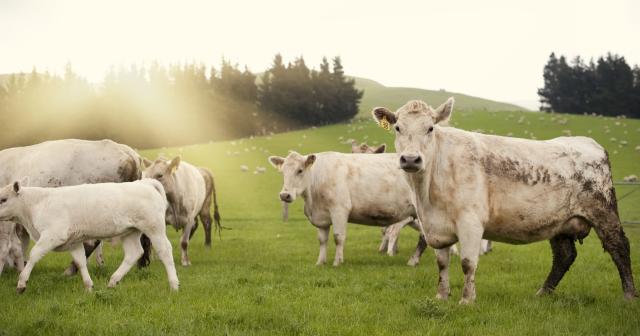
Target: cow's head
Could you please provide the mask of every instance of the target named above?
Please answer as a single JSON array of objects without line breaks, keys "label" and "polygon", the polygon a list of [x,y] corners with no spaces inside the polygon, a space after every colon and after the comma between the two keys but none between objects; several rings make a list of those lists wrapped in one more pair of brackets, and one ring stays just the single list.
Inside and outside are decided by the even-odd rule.
[{"label": "cow's head", "polygon": [[17,217],[22,205],[20,201],[21,187],[21,182],[16,181],[12,184],[7,185],[0,189],[0,221],[7,221],[15,219]]},{"label": "cow's head", "polygon": [[395,147],[399,155],[400,166],[405,172],[414,173],[422,170],[425,166],[425,155],[433,144],[434,136],[434,130],[437,130],[439,124],[446,124],[451,114],[454,102],[453,96],[444,103],[435,109],[434,109],[422,101],[414,100],[408,102],[394,113],[383,107],[375,108],[372,113],[377,122],[382,125],[389,124],[395,131],[396,136],[395,143]]},{"label": "cow's head", "polygon": [[271,164],[283,174],[284,179],[283,188],[279,195],[281,200],[284,202],[291,203],[300,195],[305,192],[310,184],[310,176],[309,171],[316,159],[316,155],[312,154],[304,156],[296,152],[292,152],[285,158],[274,156],[270,156],[268,160]]},{"label": "cow's head", "polygon": [[162,184],[169,199],[176,195],[177,188],[175,175],[182,159],[178,156],[170,160],[160,157],[154,161],[144,159],[145,168],[142,173],[142,178],[150,178],[158,180]]},{"label": "cow's head", "polygon": [[377,147],[372,147],[370,146],[366,143],[358,144],[355,140],[353,141],[352,142],[352,153],[374,154],[383,153],[384,153],[386,149],[386,145],[384,144],[381,145]]}]

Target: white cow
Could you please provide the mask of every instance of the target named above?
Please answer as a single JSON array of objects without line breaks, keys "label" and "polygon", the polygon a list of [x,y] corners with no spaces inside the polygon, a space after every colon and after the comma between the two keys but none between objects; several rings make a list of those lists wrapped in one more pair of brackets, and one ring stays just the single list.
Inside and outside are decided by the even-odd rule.
[{"label": "white cow", "polygon": [[14,222],[6,221],[0,223],[0,276],[5,266],[15,267],[20,273],[25,265],[24,264],[22,245],[17,233],[16,230],[17,225]]},{"label": "white cow", "polygon": [[[397,159],[394,154],[350,154],[327,152],[304,156],[292,151],[286,158],[274,156],[269,157],[269,162],[283,174],[284,178],[283,188],[279,196],[283,202],[292,203],[298,196],[304,199],[304,213],[311,223],[318,228],[318,236],[320,247],[317,265],[325,264],[326,260],[326,248],[330,226],[333,225],[334,237],[336,244],[336,252],[333,265],[337,266],[343,263],[343,254],[347,222],[377,226],[387,226],[403,221],[413,221],[416,217],[409,187],[401,178],[402,173],[397,167]],[[426,246],[424,239],[420,239],[416,250],[409,263],[415,266]]]},{"label": "white cow", "polygon": [[[55,187],[76,185],[88,183],[117,182],[126,182],[140,179],[142,169],[141,164],[141,159],[135,151],[128,146],[109,140],[92,141],[72,139],[66,139],[45,142],[29,146],[11,148],[0,151],[0,186],[8,184],[25,177],[29,177],[29,186],[44,187]],[[20,236],[25,254],[29,243],[29,236],[25,234]],[[87,241],[87,257],[99,243]],[[64,272],[69,275],[76,273],[76,268],[73,264]]]},{"label": "white cow", "polygon": [[19,181],[0,189],[0,220],[12,220],[22,225],[36,242],[31,250],[27,264],[20,274],[17,289],[18,293],[24,292],[32,270],[36,263],[46,254],[51,251],[69,251],[80,272],[86,289],[91,291],[93,284],[88,272],[83,241],[116,237],[121,237],[125,259],[109,280],[108,287],[114,287],[136,262],[143,252],[139,237],[144,233],[153,243],[159,257],[165,265],[171,289],[177,290],[179,285],[173,260],[171,244],[166,236],[165,215],[167,202],[162,185],[151,178],[135,182],[88,184],[56,188],[21,187]]},{"label": "white cow", "polygon": [[[211,226],[212,222],[211,207],[213,201],[216,230],[220,233],[221,227],[216,192],[213,174],[208,169],[194,166],[181,160],[179,156],[169,160],[159,158],[153,162],[145,158],[144,162],[146,167],[143,172],[143,177],[152,178],[161,182],[164,187],[169,203],[166,217],[168,222],[177,230],[183,230],[181,241],[181,249],[182,253],[181,262],[183,266],[191,265],[187,251],[189,242],[197,227],[197,217],[202,221],[205,232],[205,246],[211,247]],[[143,259],[149,259],[146,252]]]},{"label": "white cow", "polygon": [[[549,239],[554,256],[551,272],[537,294],[545,294],[553,291],[576,257],[575,240],[581,241],[593,228],[618,269],[625,297],[631,299],[637,297],[631,269],[629,245],[619,220],[616,197],[612,182],[610,165],[606,151],[592,139],[584,137],[563,137],[545,141],[538,141],[481,134],[438,125],[450,118],[454,98],[450,99],[435,110],[422,101],[410,101],[394,113],[385,108],[373,109],[374,118],[382,125],[391,125],[395,130],[395,146],[398,152],[396,167],[402,168],[415,196],[418,215],[426,232],[428,244],[435,248],[443,248],[460,241],[461,261],[465,279],[461,303],[472,303],[476,297],[474,280],[482,238],[514,244],[524,244]],[[449,295],[448,267],[449,257],[445,252],[437,257],[440,270],[440,280],[437,297],[444,299]],[[373,184],[379,177],[371,178]]]}]

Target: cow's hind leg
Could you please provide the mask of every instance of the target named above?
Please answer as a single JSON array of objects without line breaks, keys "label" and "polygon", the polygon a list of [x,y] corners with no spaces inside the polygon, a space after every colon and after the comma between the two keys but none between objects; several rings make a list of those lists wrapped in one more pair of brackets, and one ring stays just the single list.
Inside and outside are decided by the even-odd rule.
[{"label": "cow's hind leg", "polygon": [[203,225],[203,229],[205,230],[205,247],[206,247],[210,248],[212,243],[211,238],[211,232],[212,218],[210,212],[210,210],[207,206],[206,209],[204,208],[200,211],[199,217]]},{"label": "cow's hind leg", "polygon": [[182,266],[190,266],[191,264],[188,254],[189,238],[195,221],[192,218],[186,225],[183,230],[182,236],[181,239],[181,262]]},{"label": "cow's hind leg", "polygon": [[318,230],[319,252],[318,258],[316,264],[317,266],[323,265],[326,263],[327,253],[327,244],[329,237],[329,227],[319,227]]},{"label": "cow's hind leg", "polygon": [[550,239],[550,243],[553,255],[553,261],[551,270],[547,278],[542,287],[538,290],[537,295],[542,295],[550,293],[554,290],[574,261],[577,255],[575,244],[573,238],[565,235],[559,235]]},{"label": "cow's hind leg", "polygon": [[633,299],[638,296],[636,292],[631,268],[630,251],[629,242],[620,224],[619,220],[616,215],[616,218],[606,222],[605,225],[593,226],[602,243],[603,249],[609,253],[618,270],[624,293],[625,299]]},{"label": "cow's hind leg", "polygon": [[483,230],[478,221],[476,221],[474,217],[468,215],[465,219],[459,222],[459,230],[458,237],[460,244],[460,253],[462,270],[464,274],[464,284],[462,297],[459,303],[462,304],[469,304],[474,302],[476,298],[475,283],[475,275],[478,263],[480,247],[483,234]]},{"label": "cow's hind leg", "polygon": [[111,277],[108,283],[108,287],[111,288],[115,287],[117,285],[124,275],[126,275],[143,253],[143,249],[141,245],[140,240],[141,232],[138,231],[122,237],[122,245],[124,252],[124,258],[121,264]]},{"label": "cow's hind leg", "polygon": [[166,236],[166,233],[162,230],[164,232],[159,232],[154,234],[150,234],[149,237],[159,258],[164,265],[168,278],[169,283],[172,290],[177,291],[179,287],[179,282],[173,258],[172,251],[172,247],[170,242]]},{"label": "cow's hind leg", "polygon": [[70,250],[71,255],[73,259],[73,262],[80,272],[86,291],[91,291],[93,287],[93,282],[90,277],[87,267],[87,258],[85,254],[85,249],[82,244],[78,244],[77,246]]}]

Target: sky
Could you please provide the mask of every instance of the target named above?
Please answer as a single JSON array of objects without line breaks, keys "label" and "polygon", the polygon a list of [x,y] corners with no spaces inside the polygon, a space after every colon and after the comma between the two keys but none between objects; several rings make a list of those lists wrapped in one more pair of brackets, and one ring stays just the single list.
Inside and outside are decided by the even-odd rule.
[{"label": "sky", "polygon": [[110,66],[133,63],[197,61],[216,66],[223,56],[260,73],[268,67],[276,53],[281,53],[286,61],[302,55],[309,66],[317,66],[323,56],[341,56],[348,75],[367,77],[388,86],[415,87],[456,92],[502,101],[518,103],[531,108],[537,108],[537,89],[543,85],[542,71],[551,51],[571,57],[579,55],[587,59],[611,52],[623,55],[630,64],[640,64],[640,0],[583,1],[557,0],[516,1],[512,0],[389,1],[303,0],[247,1],[99,1],[79,0],[57,1],[0,0],[0,73],[29,72],[34,68],[60,73],[68,61],[76,71],[92,82],[99,82]]}]

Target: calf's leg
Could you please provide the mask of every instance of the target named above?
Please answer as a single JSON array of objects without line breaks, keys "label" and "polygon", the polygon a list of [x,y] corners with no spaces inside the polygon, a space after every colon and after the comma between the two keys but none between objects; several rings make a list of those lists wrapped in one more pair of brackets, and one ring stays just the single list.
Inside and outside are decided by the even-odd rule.
[{"label": "calf's leg", "polygon": [[90,277],[87,267],[87,259],[85,255],[85,249],[82,244],[78,244],[77,246],[70,250],[71,255],[73,259],[73,262],[79,270],[86,290],[91,291],[93,287],[93,283]]},{"label": "calf's leg", "polygon": [[141,245],[140,240],[141,232],[138,231],[122,237],[122,245],[124,253],[124,258],[121,264],[111,277],[108,283],[108,287],[111,288],[115,287],[125,274],[126,275],[143,253],[143,249]]},{"label": "calf's leg", "polygon": [[172,248],[171,244],[166,236],[166,234],[163,229],[162,231],[154,234],[150,234],[149,237],[159,258],[164,265],[168,278],[169,283],[172,290],[177,291],[179,288],[179,281],[177,275],[172,253]]},{"label": "calf's leg", "polygon": [[64,243],[64,240],[54,238],[49,236],[46,232],[42,232],[40,238],[33,247],[30,252],[28,261],[26,265],[22,271],[19,276],[17,287],[16,289],[17,293],[22,294],[26,289],[26,284],[35,265],[42,257],[55,248],[60,245]]},{"label": "calf's leg", "polygon": [[573,238],[563,235],[559,235],[550,239],[550,243],[553,255],[553,261],[551,270],[547,278],[542,287],[538,290],[537,295],[542,295],[551,293],[556,287],[576,258],[577,254]]},{"label": "calf's leg", "polygon": [[388,250],[387,249],[388,244],[389,240],[388,234],[388,230],[390,230],[391,226],[386,227],[382,228],[382,238],[381,243],[379,246],[378,251],[381,253],[383,253]]},{"label": "calf's leg", "polygon": [[318,232],[319,250],[318,261],[317,259],[316,265],[323,265],[326,263],[327,251],[327,244],[329,237],[329,227],[323,228],[325,227],[321,228],[318,228]]},{"label": "calf's leg", "polygon": [[422,234],[419,234],[419,237],[415,252],[414,253],[409,260],[407,264],[410,266],[414,267],[415,266],[419,263],[421,256],[426,249],[427,248],[427,244],[426,240]]}]

